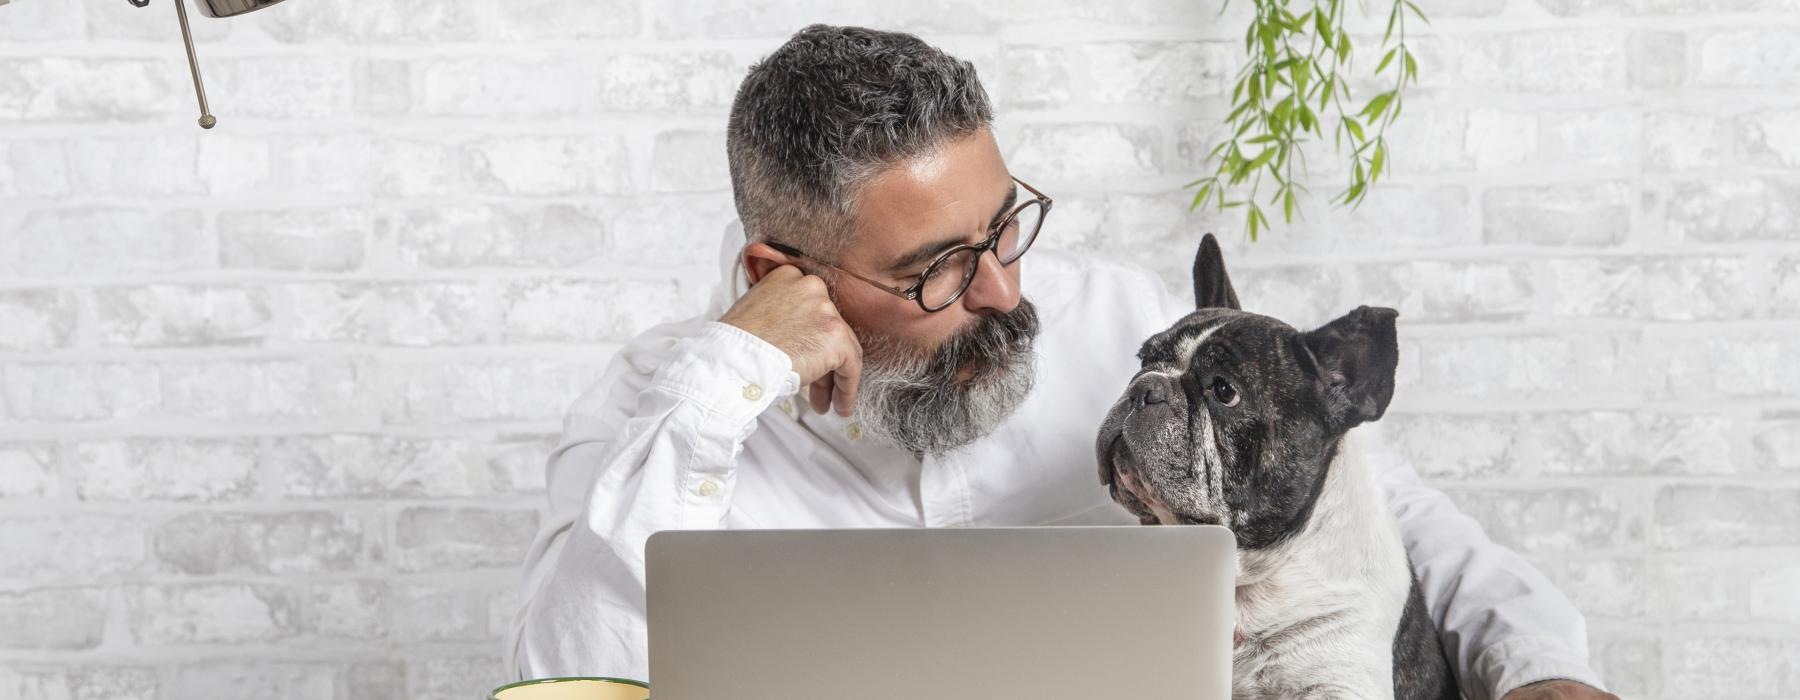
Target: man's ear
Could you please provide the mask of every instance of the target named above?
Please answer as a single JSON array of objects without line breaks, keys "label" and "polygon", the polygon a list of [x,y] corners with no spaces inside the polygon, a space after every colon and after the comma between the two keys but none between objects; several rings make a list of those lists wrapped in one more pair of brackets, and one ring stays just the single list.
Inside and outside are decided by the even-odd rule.
[{"label": "man's ear", "polygon": [[1395,323],[1398,311],[1388,308],[1363,306],[1317,329],[1300,335],[1295,350],[1303,370],[1315,378],[1325,402],[1333,431],[1344,431],[1362,423],[1377,420],[1383,415],[1392,398],[1398,353]]},{"label": "man's ear", "polygon": [[772,270],[785,265],[795,264],[793,258],[762,242],[753,242],[746,245],[741,252],[744,266],[749,281],[753,286]]},{"label": "man's ear", "polygon": [[1222,253],[1214,234],[1206,233],[1199,247],[1193,265],[1192,276],[1197,309],[1222,307],[1237,310],[1242,310],[1225,268]]}]

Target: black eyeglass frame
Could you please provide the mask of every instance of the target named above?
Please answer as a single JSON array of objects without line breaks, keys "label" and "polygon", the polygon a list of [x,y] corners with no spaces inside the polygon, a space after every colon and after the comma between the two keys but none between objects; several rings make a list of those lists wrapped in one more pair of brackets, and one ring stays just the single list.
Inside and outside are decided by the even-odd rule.
[{"label": "black eyeglass frame", "polygon": [[[987,237],[978,243],[958,245],[943,251],[925,269],[911,288],[898,288],[819,259],[788,245],[772,241],[765,242],[770,247],[784,254],[805,259],[843,273],[900,298],[915,302],[927,313],[939,311],[955,303],[966,291],[978,273],[980,256],[991,250],[995,250],[1005,229],[1029,206],[1040,205],[1042,209],[1036,228],[1028,234],[1024,245],[1008,259],[1000,259],[1002,266],[1009,266],[1023,256],[1035,241],[1051,209],[1053,201],[1050,197],[1014,176],[1013,181],[1033,195],[1032,199],[1017,204],[991,228]],[[975,254],[958,290],[941,304],[934,307],[926,304],[922,295],[923,288],[939,272],[944,262],[964,250],[973,250]]]}]

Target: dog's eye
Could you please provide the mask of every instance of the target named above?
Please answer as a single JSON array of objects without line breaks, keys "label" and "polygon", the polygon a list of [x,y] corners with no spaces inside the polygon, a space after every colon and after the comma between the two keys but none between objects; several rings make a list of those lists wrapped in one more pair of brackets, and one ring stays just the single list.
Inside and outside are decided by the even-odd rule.
[{"label": "dog's eye", "polygon": [[1232,407],[1238,405],[1241,397],[1233,386],[1222,377],[1216,377],[1209,388],[1215,400],[1219,402],[1226,407]]}]

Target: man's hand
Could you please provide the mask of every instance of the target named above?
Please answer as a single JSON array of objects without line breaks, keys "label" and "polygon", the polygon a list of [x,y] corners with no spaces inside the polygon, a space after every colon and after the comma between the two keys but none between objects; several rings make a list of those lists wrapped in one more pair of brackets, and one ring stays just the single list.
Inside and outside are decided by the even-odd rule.
[{"label": "man's hand", "polygon": [[840,415],[849,416],[854,406],[862,368],[862,354],[859,342],[827,293],[827,286],[820,277],[805,274],[793,265],[784,265],[769,271],[719,319],[753,334],[788,354],[802,383],[810,386],[810,402],[815,412],[823,414],[834,405]]},{"label": "man's hand", "polygon": [[1620,700],[1617,695],[1596,689],[1581,683],[1567,680],[1548,680],[1522,686],[1506,694],[1502,700]]}]

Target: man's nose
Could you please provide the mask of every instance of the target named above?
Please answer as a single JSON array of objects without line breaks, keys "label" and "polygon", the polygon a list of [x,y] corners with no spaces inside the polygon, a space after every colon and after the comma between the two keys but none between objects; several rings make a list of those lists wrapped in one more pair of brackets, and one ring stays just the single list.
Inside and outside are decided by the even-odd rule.
[{"label": "man's nose", "polygon": [[1020,294],[1018,281],[1011,274],[1013,270],[1000,263],[998,257],[991,251],[986,251],[979,257],[976,274],[961,299],[966,309],[973,313],[1004,313],[1012,311],[1019,304]]}]

